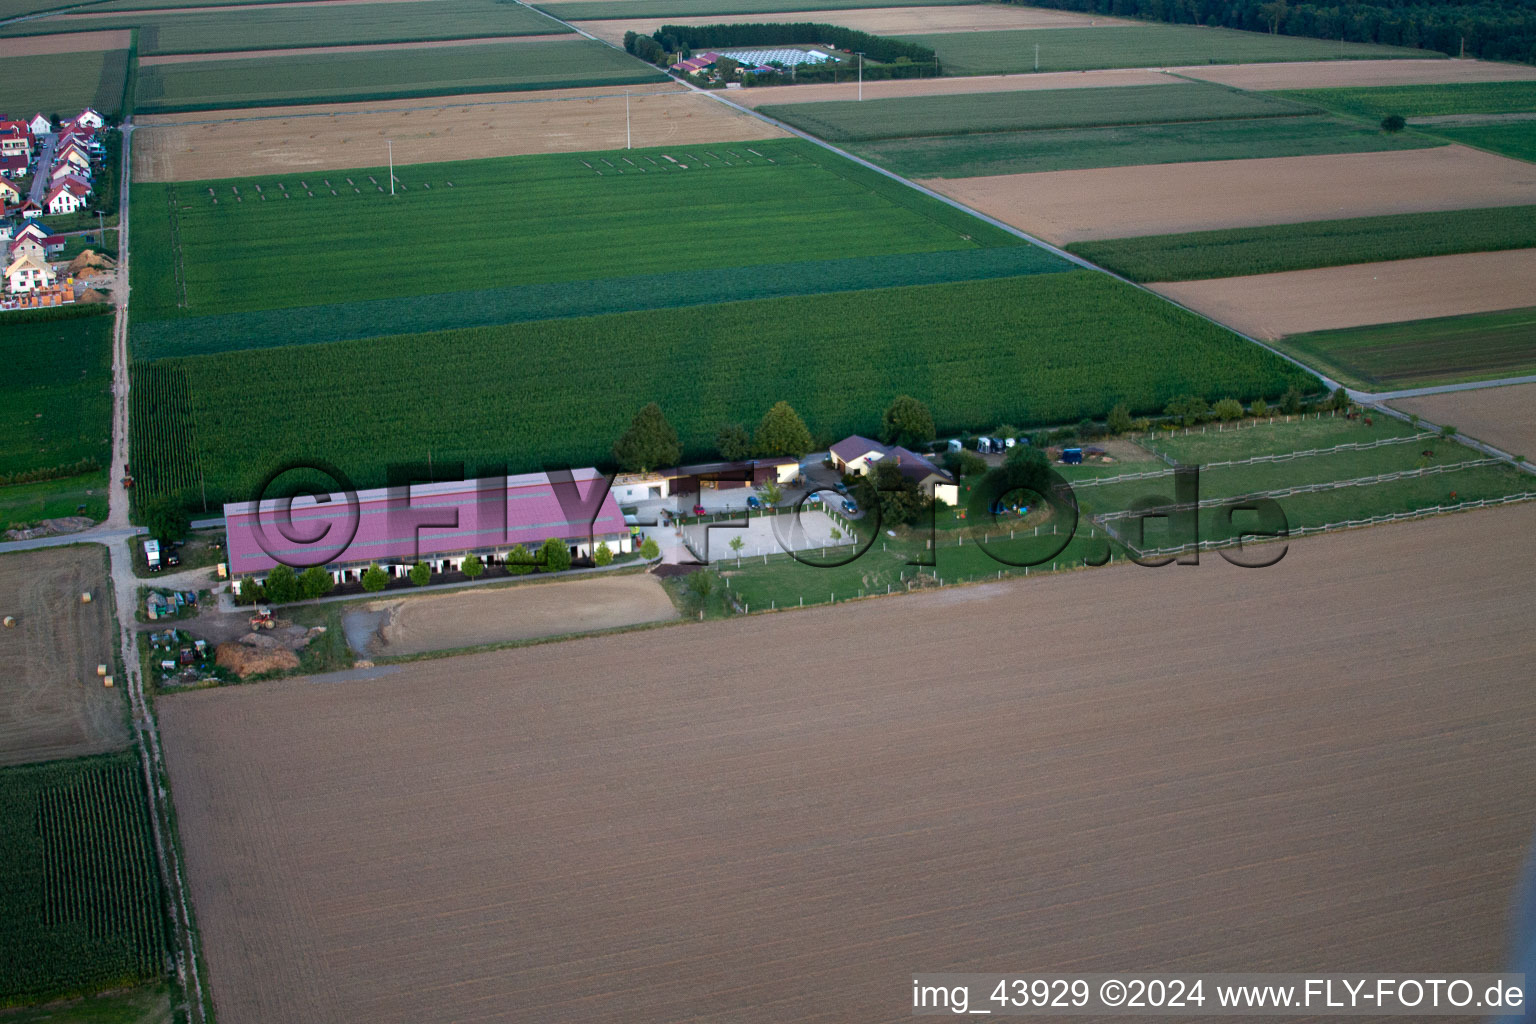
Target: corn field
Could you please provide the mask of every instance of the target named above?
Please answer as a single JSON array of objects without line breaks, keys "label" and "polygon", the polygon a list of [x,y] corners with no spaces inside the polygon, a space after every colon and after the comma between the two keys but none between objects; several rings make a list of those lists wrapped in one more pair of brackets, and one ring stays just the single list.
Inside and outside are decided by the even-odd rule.
[{"label": "corn field", "polygon": [[130,423],[131,449],[134,453],[135,501],[164,496],[181,497],[188,500],[200,489],[200,475],[188,377],[181,365],[171,363],[139,364],[133,368],[130,396]]}]

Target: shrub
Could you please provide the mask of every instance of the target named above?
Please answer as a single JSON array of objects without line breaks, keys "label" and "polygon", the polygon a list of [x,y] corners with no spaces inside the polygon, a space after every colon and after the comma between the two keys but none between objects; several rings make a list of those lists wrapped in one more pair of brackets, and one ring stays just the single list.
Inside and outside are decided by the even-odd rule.
[{"label": "shrub", "polygon": [[974,452],[962,450],[963,451],[947,453],[943,460],[945,468],[952,474],[959,477],[978,475],[986,472],[988,466],[985,460]]},{"label": "shrub", "polygon": [[506,560],[506,569],[510,575],[523,575],[532,572],[534,568],[532,555],[523,544],[517,544],[510,551]]},{"label": "shrub", "polygon": [[653,561],[660,556],[660,551],[658,543],[652,538],[647,537],[642,544],[640,550],[642,557],[648,561]]},{"label": "shrub", "polygon": [[1406,126],[1406,121],[1404,117],[1396,114],[1392,114],[1382,119],[1380,123],[1382,130],[1390,134],[1394,134],[1403,130]]},{"label": "shrub", "polygon": [[593,554],[593,558],[594,564],[600,567],[605,567],[609,565],[613,562],[614,556],[613,552],[606,542],[600,542]]},{"label": "shrub", "polygon": [[1254,400],[1249,409],[1250,415],[1256,418],[1263,418],[1270,415],[1270,409],[1264,399],[1261,397]]},{"label": "shrub", "polygon": [[253,578],[247,575],[240,582],[240,590],[236,600],[241,604],[254,604],[261,603],[267,599],[264,587]]},{"label": "shrub", "polygon": [[276,604],[289,603],[297,599],[299,592],[298,579],[292,567],[280,563],[269,571],[264,584],[264,588],[269,601]]},{"label": "shrub", "polygon": [[468,579],[473,580],[479,577],[484,571],[484,563],[478,555],[471,554],[465,558],[461,566],[461,570]]},{"label": "shrub", "polygon": [[1243,416],[1244,410],[1242,404],[1235,399],[1225,398],[1216,402],[1212,409],[1213,414],[1218,420],[1229,421],[1239,419]]},{"label": "shrub", "polygon": [[1280,401],[1280,407],[1283,413],[1290,415],[1294,415],[1303,411],[1304,397],[1300,389],[1292,384],[1283,395]]},{"label": "shrub", "polygon": [[382,591],[386,586],[389,580],[389,574],[375,562],[370,564],[361,577],[361,582],[364,589],[371,593]]},{"label": "shrub", "polygon": [[561,538],[548,538],[540,547],[539,570],[543,572],[558,572],[568,570],[571,565],[571,557],[568,546]]},{"label": "shrub", "polygon": [[430,581],[431,577],[431,568],[426,562],[418,562],[412,566],[408,573],[408,577],[411,583],[419,587],[427,585]]},{"label": "shrub", "polygon": [[311,566],[298,575],[299,592],[302,599],[313,599],[325,596],[334,588],[334,582],[329,572],[320,566]]},{"label": "shrub", "polygon": [[1128,432],[1132,429],[1133,423],[1126,403],[1120,402],[1113,406],[1107,417],[1107,427],[1110,433],[1118,435]]}]

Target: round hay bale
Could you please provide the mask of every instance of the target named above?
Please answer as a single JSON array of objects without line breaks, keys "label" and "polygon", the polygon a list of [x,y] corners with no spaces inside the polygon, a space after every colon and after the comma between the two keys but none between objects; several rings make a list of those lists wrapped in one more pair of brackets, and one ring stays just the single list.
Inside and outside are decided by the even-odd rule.
[{"label": "round hay bale", "polygon": [[114,676],[108,675],[103,678],[103,686],[110,688],[114,686]]},{"label": "round hay bale", "polygon": [[98,677],[107,677],[107,666],[104,664],[98,664],[96,672]]},{"label": "round hay bale", "polygon": [[91,592],[87,591],[80,594],[80,603],[85,604],[89,604],[92,600],[92,596]]},{"label": "round hay bale", "polygon": [[16,624],[16,620],[14,616],[6,615],[3,620],[3,624],[5,628],[13,628]]}]

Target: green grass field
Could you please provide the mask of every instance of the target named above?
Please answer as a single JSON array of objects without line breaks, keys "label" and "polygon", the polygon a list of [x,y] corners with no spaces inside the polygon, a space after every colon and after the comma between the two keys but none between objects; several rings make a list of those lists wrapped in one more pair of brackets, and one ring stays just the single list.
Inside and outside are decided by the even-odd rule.
[{"label": "green grass field", "polygon": [[663,73],[598,42],[583,39],[538,41],[387,51],[328,54],[322,60],[299,56],[192,62],[142,67],[136,84],[135,105],[140,113],[227,109],[274,104],[327,103],[487,92],[651,83],[663,80]]},{"label": "green grass field", "polygon": [[1407,214],[1077,243],[1068,247],[1069,251],[1136,281],[1182,281],[1273,273],[1294,270],[1452,254],[1536,247],[1536,205]]},{"label": "green grass field", "polygon": [[1491,114],[1536,111],[1536,81],[1469,83],[1278,91],[1270,94],[1320,106],[1342,113],[1376,120],[1394,114],[1408,118],[1462,114]]},{"label": "green grass field", "polygon": [[1350,44],[1293,36],[1280,36],[1226,29],[1168,25],[1147,25],[1130,27],[1071,28],[901,36],[937,51],[945,75],[1021,73],[1035,70],[1035,46],[1039,45],[1039,70],[1043,72],[1122,67],[1138,67],[1426,56],[1426,51],[1368,44]]},{"label": "green grass field", "polygon": [[0,59],[0,95],[10,116],[29,117],[35,112],[72,114],[89,105],[105,115],[115,117],[121,112],[127,72],[127,50],[114,50],[13,57]]},{"label": "green grass field", "polygon": [[885,140],[854,144],[848,149],[902,175],[915,178],[962,177],[1177,162],[1300,156],[1422,148],[1443,144],[1413,133],[1392,134],[1327,117],[1305,116],[1078,129],[1065,129]]},{"label": "green grass field", "polygon": [[8,483],[25,474],[69,475],[85,461],[104,469],[110,462],[111,376],[111,315],[7,325],[0,332],[0,362],[8,368],[0,388],[0,482]]},{"label": "green grass field", "polygon": [[[654,18],[667,17],[690,18],[699,16],[856,9],[870,7],[869,0],[619,0],[554,0],[533,5],[565,20],[594,20],[620,18]],[[879,5],[886,7],[929,6],[945,6],[972,3],[976,0],[890,0]]]},{"label": "green grass field", "polygon": [[1419,125],[1419,130],[1450,141],[1488,150],[1517,159],[1536,162],[1536,119],[1495,124],[1457,125]]},{"label": "green grass field", "polygon": [[1244,118],[1292,117],[1312,112],[1312,108],[1202,83],[946,95],[764,106],[762,112],[833,142],[1046,129]]},{"label": "green grass field", "polygon": [[[408,297],[480,289],[845,257],[946,251],[1021,244],[1014,237],[800,140],[505,158],[396,168],[405,191],[391,199],[384,168],[215,182],[134,185],[136,256],[133,265],[133,313],[143,320],[391,298],[408,307]],[[185,274],[187,307],[178,309],[177,260]],[[304,266],[303,286],[295,287],[295,265]],[[691,233],[701,244],[678,244]]]},{"label": "green grass field", "polygon": [[241,50],[560,33],[569,31],[556,21],[518,4],[479,0],[420,0],[413,2],[308,6],[282,5],[249,9],[237,6],[185,13],[124,12],[119,16],[92,18],[88,22],[45,19],[23,22],[0,29],[0,35],[31,35],[77,29],[138,28],[140,55],[202,53]]},{"label": "green grass field", "polygon": [[108,515],[108,471],[103,469],[97,472],[38,482],[0,486],[0,530],[37,522],[43,519],[83,515],[99,522]]},{"label": "green grass field", "polygon": [[[943,430],[983,424],[1075,421],[1125,399],[1135,408],[1157,408],[1190,387],[1245,398],[1277,395],[1293,383],[1315,388],[1312,377],[1208,322],[1102,275],[1077,271],[1006,279],[720,304],[682,312],[662,310],[166,360],[135,369],[134,448],[150,463],[185,457],[187,465],[144,488],[187,492],[202,471],[211,501],[244,500],[264,473],[289,458],[327,458],[364,486],[383,485],[385,465],[405,459],[506,459],[516,472],[558,462],[579,465],[602,461],[636,409],[651,399],[662,403],[691,455],[706,453],[720,421],[753,421],[776,399],[790,400],[823,439],[874,428],[872,419],[894,393],[907,392],[926,400]],[[253,421],[263,425],[260,458],[246,444]]]},{"label": "green grass field", "polygon": [[730,267],[458,292],[439,300],[402,303],[392,298],[317,306],[134,323],[130,337],[134,359],[144,360],[288,345],[312,344],[406,332],[421,332],[650,309],[693,307],[728,301],[855,291],[873,288],[1000,278],[1072,269],[1070,263],[1032,245],[1006,246]]},{"label": "green grass field", "polygon": [[1352,386],[1368,390],[1387,390],[1536,374],[1536,307],[1295,335],[1275,344]]},{"label": "green grass field", "polygon": [[136,753],[131,752],[0,769],[0,912],[0,1007],[136,984],[160,976],[165,969],[167,934],[160,884],[151,843],[148,803]]}]

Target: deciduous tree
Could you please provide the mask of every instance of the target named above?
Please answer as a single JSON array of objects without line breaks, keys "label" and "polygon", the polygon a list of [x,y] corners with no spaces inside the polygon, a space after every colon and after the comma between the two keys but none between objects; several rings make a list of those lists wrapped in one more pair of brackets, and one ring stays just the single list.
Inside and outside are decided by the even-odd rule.
[{"label": "deciduous tree", "polygon": [[658,404],[652,402],[643,407],[635,416],[630,426],[614,445],[613,454],[621,468],[630,472],[637,472],[674,465],[680,459],[681,447],[677,432],[668,421]]},{"label": "deciduous tree", "polygon": [[885,443],[906,446],[922,445],[933,440],[936,435],[935,423],[930,411],[924,403],[910,395],[899,395],[885,411],[882,420],[881,438]]},{"label": "deciduous tree", "polygon": [[754,453],[760,457],[803,456],[813,449],[814,443],[809,429],[796,411],[786,402],[781,400],[773,405],[762,418],[754,434],[753,445]]}]

